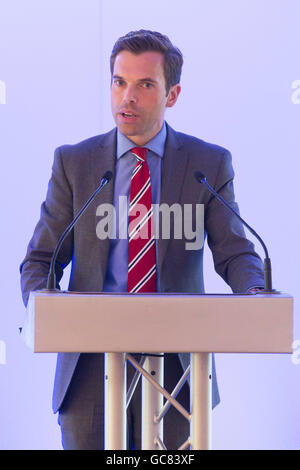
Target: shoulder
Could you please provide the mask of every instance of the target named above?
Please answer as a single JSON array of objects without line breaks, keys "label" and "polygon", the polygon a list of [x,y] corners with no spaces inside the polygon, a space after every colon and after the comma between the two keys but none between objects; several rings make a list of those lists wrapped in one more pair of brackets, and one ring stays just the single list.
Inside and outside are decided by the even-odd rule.
[{"label": "shoulder", "polygon": [[190,152],[201,152],[213,154],[227,154],[231,152],[223,146],[208,142],[195,136],[180,132],[176,131],[172,130],[177,136],[178,141]]},{"label": "shoulder", "polygon": [[107,149],[113,156],[115,147],[116,135],[116,128],[106,133],[91,137],[74,144],[67,144],[57,147],[54,152],[53,171],[61,172],[71,179],[75,175],[83,175],[88,173],[92,167],[94,169],[94,162],[102,161],[102,159],[107,152]]},{"label": "shoulder", "polygon": [[222,182],[230,180],[234,177],[234,172],[232,166],[232,161],[231,152],[223,146],[208,142],[195,136],[180,132],[175,131],[168,126],[168,130],[171,140],[176,143],[177,147],[181,147],[183,155],[189,160],[189,164],[192,172],[195,170],[199,170],[205,174],[210,182],[217,185],[219,180]]},{"label": "shoulder", "polygon": [[210,165],[216,166],[229,164],[230,166],[232,160],[231,153],[228,149],[220,145],[208,142],[198,137],[181,132],[176,131],[167,125],[169,142],[173,145],[184,150],[189,159],[194,160],[197,162],[203,163]]},{"label": "shoulder", "polygon": [[92,152],[99,150],[104,147],[113,146],[115,142],[116,133],[116,129],[112,129],[112,130],[106,133],[87,138],[77,143],[73,144],[65,144],[60,146],[56,148],[55,153],[58,154],[70,156],[75,156],[86,155]]}]

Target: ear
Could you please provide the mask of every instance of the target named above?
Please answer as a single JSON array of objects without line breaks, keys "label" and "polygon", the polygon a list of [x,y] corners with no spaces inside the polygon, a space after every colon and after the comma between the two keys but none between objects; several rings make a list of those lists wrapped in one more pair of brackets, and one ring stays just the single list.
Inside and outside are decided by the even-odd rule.
[{"label": "ear", "polygon": [[170,107],[174,106],[176,102],[181,91],[181,87],[178,83],[170,88],[167,98],[166,107]]}]

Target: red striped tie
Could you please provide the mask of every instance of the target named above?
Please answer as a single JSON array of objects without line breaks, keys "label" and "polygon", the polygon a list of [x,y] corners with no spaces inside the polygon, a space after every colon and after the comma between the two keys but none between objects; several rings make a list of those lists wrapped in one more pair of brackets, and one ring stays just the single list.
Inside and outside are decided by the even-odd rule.
[{"label": "red striped tie", "polygon": [[147,149],[145,148],[136,147],[130,150],[136,156],[137,160],[131,179],[129,214],[129,235],[128,258],[128,282],[127,291],[133,293],[152,292],[156,292],[156,260],[152,200],[150,174],[148,164],[146,159]]}]

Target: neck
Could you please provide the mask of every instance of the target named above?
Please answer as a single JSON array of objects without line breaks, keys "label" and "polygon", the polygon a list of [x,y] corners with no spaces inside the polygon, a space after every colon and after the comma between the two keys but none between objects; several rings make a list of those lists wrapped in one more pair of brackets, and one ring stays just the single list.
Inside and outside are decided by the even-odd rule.
[{"label": "neck", "polygon": [[157,135],[158,135],[162,128],[163,124],[162,122],[162,124],[158,130],[149,135],[140,135],[134,136],[123,134],[126,137],[137,146],[141,147],[144,146],[153,139]]}]

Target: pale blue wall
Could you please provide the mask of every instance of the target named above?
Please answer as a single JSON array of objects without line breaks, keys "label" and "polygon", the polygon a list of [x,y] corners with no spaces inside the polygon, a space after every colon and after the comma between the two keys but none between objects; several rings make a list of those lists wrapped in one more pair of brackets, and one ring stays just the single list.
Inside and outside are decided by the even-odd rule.
[{"label": "pale blue wall", "polygon": [[20,295],[18,268],[39,215],[40,205],[45,196],[53,158],[54,148],[64,143],[73,143],[100,132],[101,126],[101,76],[100,5],[97,0],[82,1],[66,0],[61,1],[17,0],[0,2],[0,79],[6,82],[6,105],[0,105],[1,205],[1,244],[3,255],[1,263],[1,286],[0,339],[6,342],[6,365],[0,365],[0,449],[51,449],[60,448],[60,436],[56,418],[51,411],[51,399],[55,362],[55,355],[33,355],[21,342],[18,335],[18,328],[23,321],[24,311]]},{"label": "pale blue wall", "polygon": [[[2,309],[0,315],[0,449],[60,449],[60,436],[55,417],[51,414],[51,397],[55,355],[33,355],[18,339],[18,326],[23,322],[24,312],[19,287],[18,267],[38,217],[40,203],[44,199],[55,147],[67,143],[73,143],[111,128],[108,58],[114,41],[131,29],[150,28],[166,33],[183,52],[185,61],[182,79],[182,93],[176,107],[167,111],[167,120],[175,128],[231,149],[236,175],[236,192],[242,214],[257,230],[267,243],[273,263],[274,287],[295,296],[295,339],[300,339],[299,308],[299,252],[297,248],[299,225],[298,195],[300,106],[298,89],[293,89],[293,83],[300,79],[299,60],[299,26],[300,6],[298,0],[225,0],[152,1],[144,4],[136,0],[127,2],[104,0],[74,1],[2,0],[0,4],[0,79],[5,85],[6,104],[0,91],[1,233],[2,260],[0,264]],[[300,413],[298,401],[300,365],[294,364],[290,356],[216,355],[222,403],[213,413],[213,447],[220,449],[300,449],[299,425]],[[213,271],[210,255],[206,255],[206,285],[208,292],[229,292],[228,288]]]}]

